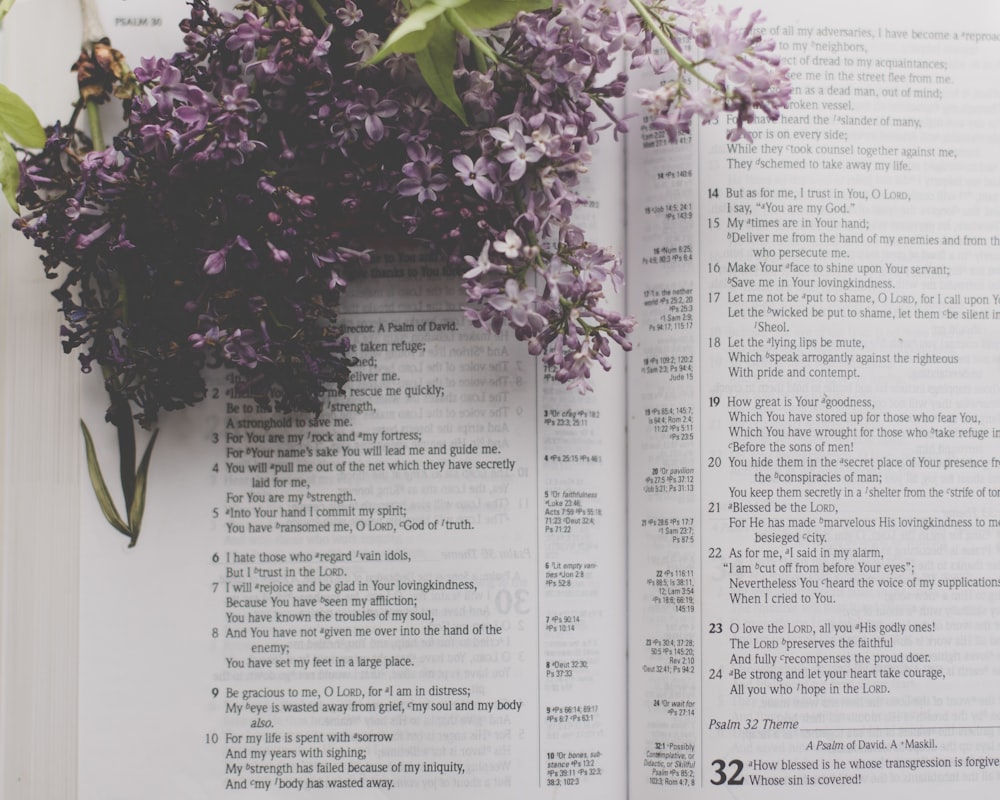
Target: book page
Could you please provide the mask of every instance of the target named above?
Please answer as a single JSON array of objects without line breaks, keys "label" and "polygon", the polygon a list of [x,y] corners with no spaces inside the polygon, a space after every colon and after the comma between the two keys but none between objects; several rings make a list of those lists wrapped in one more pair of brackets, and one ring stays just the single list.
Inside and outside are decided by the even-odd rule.
[{"label": "book page", "polygon": [[[0,797],[30,800],[72,796],[76,781],[75,756],[78,495],[78,365],[64,355],[58,339],[60,318],[36,250],[10,227],[13,212],[6,210],[0,236],[0,340],[4,352],[0,361],[0,474],[0,711]],[[17,3],[3,22],[0,38],[4,86],[27,99],[42,120],[64,114],[75,93],[74,76],[68,71],[80,44],[74,4],[50,0]],[[43,47],[37,37],[18,34],[30,30],[45,30]],[[60,15],[60,25],[51,25],[55,7]]]},{"label": "book page", "polygon": [[[215,374],[209,399],[194,409],[164,415],[155,450],[143,534],[133,550],[106,524],[82,478],[79,797],[83,800],[142,797],[153,800],[320,796],[550,797],[555,786],[582,798],[604,798],[625,792],[625,513],[624,370],[595,376],[595,393],[582,397],[547,379],[521,343],[471,328],[463,318],[459,278],[422,253],[379,253],[365,278],[350,282],[341,317],[359,361],[342,395],[330,394],[320,416],[267,414],[241,393],[232,375]],[[602,197],[584,211],[598,239],[620,248],[621,163],[612,155],[600,161]],[[114,463],[113,431],[99,423],[106,401],[98,381],[86,381],[84,411],[107,463]],[[119,47],[137,20],[167,16],[160,6],[146,14],[112,18]],[[123,759],[123,739],[134,744]]]},{"label": "book page", "polygon": [[[509,791],[546,793],[552,781],[580,786],[584,798],[620,790],[624,780],[624,526],[623,487],[606,476],[624,474],[619,405],[571,397],[559,386],[541,387],[535,363],[512,342],[469,333],[441,281],[422,280],[421,307],[389,305],[396,279],[354,286],[346,315],[361,361],[342,397],[331,397],[321,417],[263,414],[222,375],[212,402],[165,418],[154,458],[147,518],[138,546],[129,551],[85,495],[81,561],[80,798],[157,797],[289,796],[308,790],[354,789],[380,793],[509,796]],[[142,751],[123,765],[114,730],[142,739]],[[435,271],[426,261],[405,268]]]},{"label": "book page", "polygon": [[793,106],[779,123],[757,125],[755,142],[726,143],[722,124],[699,131],[680,149],[670,147],[646,125],[629,138],[629,307],[641,316],[638,343],[629,365],[630,475],[630,798],[717,796],[732,791],[799,797],[811,787],[833,790],[836,797],[879,797],[891,786],[911,798],[994,797],[1000,776],[1000,712],[995,695],[1000,647],[994,608],[1000,573],[997,466],[1000,306],[997,277],[996,104],[987,99],[1000,63],[1000,18],[991,4],[764,3],[767,30],[779,43],[796,83]]}]

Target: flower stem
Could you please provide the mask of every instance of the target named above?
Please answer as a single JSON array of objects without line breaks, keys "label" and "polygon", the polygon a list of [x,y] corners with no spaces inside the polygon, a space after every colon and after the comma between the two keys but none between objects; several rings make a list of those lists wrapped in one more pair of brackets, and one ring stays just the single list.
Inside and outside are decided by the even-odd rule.
[{"label": "flower stem", "polygon": [[630,5],[636,10],[643,22],[665,49],[670,57],[677,65],[681,69],[687,72],[716,91],[721,91],[721,87],[701,74],[694,63],[684,56],[664,31],[665,23],[651,12],[648,6],[641,0],[629,0]]},{"label": "flower stem", "polygon": [[97,103],[91,99],[86,102],[86,108],[93,147],[95,151],[105,150],[105,146],[100,118],[99,109]]},{"label": "flower stem", "polygon": [[116,429],[119,449],[119,470],[122,489],[127,511],[135,494],[136,478],[136,444],[134,424],[131,408],[128,400],[121,393],[109,391],[111,403],[108,413],[108,419]]},{"label": "flower stem", "polygon": [[449,9],[445,13],[445,17],[452,26],[466,37],[478,53],[495,62],[499,60],[495,51],[491,48],[472,30],[461,16]]},{"label": "flower stem", "polygon": [[81,419],[81,426],[84,438],[88,472],[97,501],[106,520],[113,528],[129,538],[129,547],[134,547],[139,537],[145,507],[150,461],[158,430],[153,431],[140,461],[136,465],[136,442],[134,422],[130,401],[120,390],[118,382],[109,367],[105,366],[103,370],[106,388],[110,398],[110,404],[105,419],[116,428],[119,453],[119,471],[124,503],[124,515],[119,513],[103,476],[94,443],[85,423]]},{"label": "flower stem", "polygon": [[[107,38],[100,19],[100,15],[94,0],[80,0],[80,5],[82,28],[82,48],[85,53],[92,54],[95,44]],[[91,100],[86,100],[86,109],[94,150],[101,150],[105,148],[97,104]]]},{"label": "flower stem", "polygon": [[[110,405],[105,419],[116,428],[119,454],[119,473],[124,503],[124,514],[119,514],[104,481],[90,434],[82,423],[87,454],[88,470],[96,497],[106,520],[118,531],[129,537],[130,547],[135,545],[139,535],[145,503],[148,468],[156,431],[151,438],[137,468],[135,425],[131,405],[109,367],[103,367],[105,385],[110,398]],[[83,57],[79,65],[78,80],[87,68],[92,68],[96,62],[95,50],[100,46],[110,47],[94,0],[80,0]],[[105,150],[99,103],[104,92],[92,93],[83,91],[81,83],[81,95],[74,112],[74,119],[81,109],[86,111],[94,151]],[[119,289],[122,319],[127,320],[127,296],[126,287],[123,281]],[[114,72],[120,80],[122,72]],[[127,67],[122,60],[118,65]],[[119,59],[121,54],[112,51]],[[84,63],[89,57],[91,64]]]},{"label": "flower stem", "polygon": [[321,23],[325,25],[329,22],[326,11],[322,6],[318,0],[306,0],[307,5],[312,9],[319,19]]}]

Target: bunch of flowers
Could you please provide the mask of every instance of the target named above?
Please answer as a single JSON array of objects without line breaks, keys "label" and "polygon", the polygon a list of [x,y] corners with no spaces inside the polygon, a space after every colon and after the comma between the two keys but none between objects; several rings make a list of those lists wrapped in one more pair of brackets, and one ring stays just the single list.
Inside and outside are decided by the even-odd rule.
[{"label": "bunch of flowers", "polygon": [[64,348],[78,353],[84,372],[99,366],[112,399],[109,421],[151,427],[160,412],[196,403],[206,395],[204,367],[225,363],[239,372],[243,391],[278,409],[319,412],[322,392],[349,379],[350,344],[337,322],[337,304],[350,276],[363,270],[377,247],[430,246],[462,277],[470,323],[497,333],[507,327],[565,383],[585,391],[594,363],[608,369],[613,342],[625,349],[635,321],[607,308],[607,292],[623,282],[622,262],[573,223],[578,183],[601,129],[626,130],[613,105],[626,91],[629,69],[644,64],[661,75],[661,88],[640,95],[657,125],[676,138],[695,121],[734,111],[733,138],[743,136],[758,110],[773,119],[790,98],[786,71],[755,27],[756,15],[741,25],[734,14],[708,9],[701,0],[556,0],[428,0],[400,5],[391,0],[253,0],[228,13],[196,0],[183,23],[186,49],[168,58],[145,58],[131,75],[108,45],[77,63],[93,102],[114,92],[125,96],[126,126],[108,147],[96,146],[72,120],[50,127],[44,149],[23,159],[17,227],[39,247],[64,315]]}]

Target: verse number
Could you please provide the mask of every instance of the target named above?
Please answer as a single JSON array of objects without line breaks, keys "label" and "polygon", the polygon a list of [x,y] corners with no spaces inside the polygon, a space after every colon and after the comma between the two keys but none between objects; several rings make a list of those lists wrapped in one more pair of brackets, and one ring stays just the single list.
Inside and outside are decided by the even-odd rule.
[{"label": "verse number", "polygon": [[744,766],[742,760],[738,759],[732,759],[727,762],[723,759],[717,759],[712,762],[714,778],[710,781],[712,785],[742,785],[745,780],[741,776]]}]

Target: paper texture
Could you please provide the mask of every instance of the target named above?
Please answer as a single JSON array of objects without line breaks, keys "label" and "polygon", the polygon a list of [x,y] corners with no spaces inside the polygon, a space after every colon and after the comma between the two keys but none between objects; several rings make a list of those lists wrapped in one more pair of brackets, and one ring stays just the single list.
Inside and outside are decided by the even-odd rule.
[{"label": "paper texture", "polygon": [[[589,177],[593,201],[580,215],[593,239],[626,252],[628,284],[622,303],[638,320],[634,351],[582,398],[549,381],[520,343],[468,328],[456,282],[421,253],[387,254],[348,292],[343,311],[360,362],[343,396],[330,396],[320,417],[264,414],[221,372],[212,397],[198,408],[165,416],[151,471],[146,521],[135,549],[105,525],[78,465],[77,416],[87,419],[107,464],[115,457],[99,382],[82,381],[83,400],[25,385],[26,361],[48,334],[44,379],[79,385],[55,340],[54,309],[17,301],[46,287],[6,282],[3,787],[12,798],[192,798],[317,796],[695,798],[740,792],[762,797],[836,797],[993,798],[1000,771],[995,592],[999,585],[997,460],[998,326],[995,105],[987,98],[1000,62],[1000,17],[987,3],[806,5],[773,0],[761,4],[797,86],[793,106],[778,124],[755,124],[755,142],[727,143],[722,122],[672,146],[636,111],[625,146],[607,143]],[[104,4],[106,28],[132,61],[157,48],[184,8],[131,0]],[[52,464],[63,488],[52,503]],[[23,249],[7,260],[30,265]]]}]

